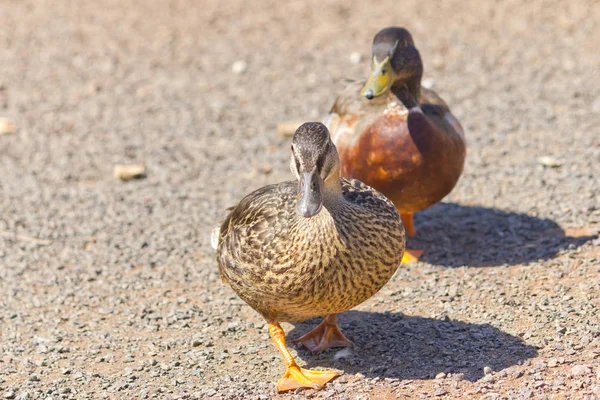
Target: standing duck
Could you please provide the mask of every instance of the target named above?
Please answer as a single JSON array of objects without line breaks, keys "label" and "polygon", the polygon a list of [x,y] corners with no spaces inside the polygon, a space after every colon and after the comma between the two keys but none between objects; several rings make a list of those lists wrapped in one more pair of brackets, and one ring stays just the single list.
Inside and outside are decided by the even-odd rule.
[{"label": "standing duck", "polygon": [[[399,212],[408,236],[415,236],[413,214],[440,201],[453,189],[463,170],[466,151],[466,144],[463,129],[446,104],[434,91],[422,88],[421,83],[423,65],[410,33],[405,28],[391,27],[382,30],[374,37],[372,47],[372,72],[366,84],[351,84],[338,97],[325,122],[339,151],[341,162],[341,176],[358,179],[381,192],[393,202]],[[406,250],[403,262],[416,260],[423,252],[415,250]]]},{"label": "standing duck", "polygon": [[339,374],[335,371],[309,370],[300,368],[286,346],[285,334],[279,323],[300,321],[319,316],[325,317],[322,323],[298,340],[313,352],[333,347],[344,347],[352,344],[337,327],[336,314],[351,309],[368,299],[383,287],[400,265],[405,243],[404,230],[398,213],[393,204],[380,193],[357,180],[340,178],[340,164],[337,150],[326,127],[320,123],[305,123],[297,129],[292,140],[291,169],[297,179],[263,187],[246,196],[230,213],[219,229],[217,255],[221,277],[246,303],[263,316],[268,323],[270,335],[284,360],[286,372],[276,386],[280,392],[302,388],[319,389]]}]

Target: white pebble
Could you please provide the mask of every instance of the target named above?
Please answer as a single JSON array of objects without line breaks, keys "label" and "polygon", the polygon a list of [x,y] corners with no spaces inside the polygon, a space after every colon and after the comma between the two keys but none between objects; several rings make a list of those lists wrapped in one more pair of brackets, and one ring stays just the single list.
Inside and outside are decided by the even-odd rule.
[{"label": "white pebble", "polygon": [[353,354],[351,349],[347,348],[344,348],[336,353],[333,358],[335,359],[333,360],[337,360],[350,357]]},{"label": "white pebble", "polygon": [[557,168],[561,166],[561,163],[554,158],[550,156],[544,156],[539,158],[538,157],[538,162],[544,166],[547,167],[553,168]]},{"label": "white pebble", "polygon": [[232,67],[232,72],[235,74],[241,74],[245,72],[247,68],[247,64],[246,62],[242,60],[238,60],[233,63],[231,69]]},{"label": "white pebble", "polygon": [[423,79],[421,84],[422,86],[423,87],[427,89],[432,89],[435,85],[435,80],[432,78],[425,78],[427,79]]},{"label": "white pebble", "polygon": [[590,368],[584,365],[574,365],[571,369],[571,374],[574,376],[584,376],[589,374],[592,372]]},{"label": "white pebble", "polygon": [[352,52],[350,55],[349,59],[352,64],[359,64],[362,60],[362,55],[358,52]]}]

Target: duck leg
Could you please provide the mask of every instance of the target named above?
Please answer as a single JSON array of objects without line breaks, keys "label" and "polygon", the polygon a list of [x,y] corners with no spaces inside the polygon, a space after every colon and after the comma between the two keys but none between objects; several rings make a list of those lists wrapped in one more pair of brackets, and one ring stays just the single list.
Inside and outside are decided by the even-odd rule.
[{"label": "duck leg", "polygon": [[[406,234],[411,237],[416,235],[416,231],[414,226],[413,217],[413,213],[400,213],[401,219],[405,229]],[[411,262],[418,261],[420,257],[423,253],[423,251],[406,249],[403,256],[401,264],[406,264]]]},{"label": "duck leg", "polygon": [[400,215],[406,234],[411,237],[415,236],[416,232],[414,225],[413,218],[413,213],[400,213]]},{"label": "duck leg", "polygon": [[275,343],[284,360],[286,367],[286,371],[277,384],[277,388],[279,392],[283,392],[300,388],[311,388],[317,390],[322,389],[325,384],[340,374],[332,370],[319,371],[321,370],[311,370],[300,368],[296,363],[293,357],[286,346],[285,334],[278,322],[271,322],[269,325],[269,332],[271,337]]},{"label": "duck leg", "polygon": [[344,334],[340,330],[337,324],[337,319],[335,314],[332,314],[325,317],[323,321],[315,328],[295,341],[295,343],[301,343],[311,351],[322,351],[328,348],[337,347],[348,347],[353,346],[352,342],[346,338]]}]

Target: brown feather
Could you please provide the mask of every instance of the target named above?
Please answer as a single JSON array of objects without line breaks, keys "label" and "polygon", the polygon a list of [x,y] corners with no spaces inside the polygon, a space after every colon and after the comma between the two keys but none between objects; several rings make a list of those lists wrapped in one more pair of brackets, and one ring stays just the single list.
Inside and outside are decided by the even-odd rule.
[{"label": "brown feather", "polygon": [[398,214],[393,204],[381,194],[358,181],[342,179],[342,190],[339,201],[324,206],[320,213],[309,219],[298,215],[295,209],[298,183],[292,181],[264,187],[245,197],[223,223],[220,229],[218,252],[219,269],[223,280],[230,285],[240,297],[269,321],[298,321],[345,311],[365,301],[380,289],[392,276],[400,264],[405,244],[404,231]]},{"label": "brown feather", "polygon": [[[393,93],[370,101],[361,97],[359,85],[355,84],[347,88],[337,99],[328,118],[329,127],[341,158],[341,175],[361,180],[379,191],[392,200],[401,213],[414,213],[437,203],[452,190],[462,172],[466,153],[466,145],[460,124],[451,115],[446,103],[433,91],[422,88],[419,103],[422,113],[414,109],[409,112]],[[454,125],[448,122],[447,117],[454,121]]]}]

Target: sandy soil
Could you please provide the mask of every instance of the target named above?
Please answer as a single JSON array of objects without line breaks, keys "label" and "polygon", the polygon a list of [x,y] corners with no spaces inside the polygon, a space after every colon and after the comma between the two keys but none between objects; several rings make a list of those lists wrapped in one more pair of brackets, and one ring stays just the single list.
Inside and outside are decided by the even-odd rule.
[{"label": "sandy soil", "polygon": [[[527,399],[600,398],[600,178],[600,53],[600,4],[596,1],[410,1],[400,2],[326,1],[135,1],[99,0],[95,2],[0,0],[0,116],[14,122],[17,131],[0,136],[0,399],[233,399],[306,398],[370,399],[423,398]],[[288,168],[289,139],[276,135],[277,122],[292,120],[321,120],[348,79],[367,77],[371,37],[387,25],[409,27],[425,62],[425,75],[464,125],[470,145],[464,176],[445,202],[417,215],[418,236],[409,244],[427,251],[421,262],[401,267],[391,282],[367,303],[340,316],[341,328],[358,345],[350,352],[329,351],[318,355],[294,348],[303,365],[337,368],[346,374],[320,392],[308,391],[277,396],[273,385],[284,369],[261,318],[219,282],[209,231],[244,194],[265,184],[292,178]],[[114,164],[145,163],[147,178],[123,183],[112,178]],[[318,321],[285,327],[291,339],[300,336]]]}]

